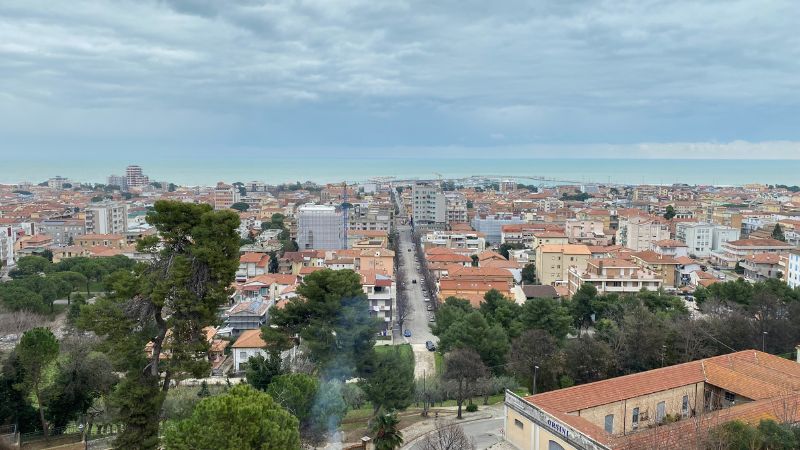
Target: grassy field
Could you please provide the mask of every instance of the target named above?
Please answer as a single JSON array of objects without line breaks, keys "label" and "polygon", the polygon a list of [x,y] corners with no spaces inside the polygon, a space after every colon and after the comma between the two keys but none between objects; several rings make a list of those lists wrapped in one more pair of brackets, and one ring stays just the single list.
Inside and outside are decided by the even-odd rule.
[{"label": "grassy field", "polygon": [[410,344],[402,344],[400,345],[394,345],[390,346],[386,345],[373,347],[377,353],[384,353],[392,351],[399,351],[403,357],[407,358],[413,366],[414,362],[413,350]]},{"label": "grassy field", "polygon": [[436,374],[440,376],[443,372],[444,368],[443,355],[439,352],[438,351],[434,353]]}]

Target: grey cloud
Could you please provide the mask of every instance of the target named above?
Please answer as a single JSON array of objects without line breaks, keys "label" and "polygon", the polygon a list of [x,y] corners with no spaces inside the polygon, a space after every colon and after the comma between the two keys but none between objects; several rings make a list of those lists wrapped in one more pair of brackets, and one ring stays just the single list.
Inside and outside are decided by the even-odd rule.
[{"label": "grey cloud", "polygon": [[[0,97],[11,104],[0,110],[0,119],[23,106],[34,107],[44,115],[80,117],[84,110],[114,110],[114,118],[135,120],[140,111],[155,111],[167,121],[185,120],[184,110],[213,122],[218,114],[226,115],[226,127],[240,128],[239,134],[287,140],[294,130],[301,146],[308,125],[323,133],[337,127],[348,132],[331,132],[332,145],[378,144],[380,137],[362,138],[362,128],[382,129],[386,145],[493,144],[501,134],[504,141],[522,145],[540,142],[608,142],[800,139],[800,131],[775,118],[797,113],[800,100],[800,36],[795,30],[799,12],[792,0],[679,0],[668,2],[652,0],[455,1],[283,0],[153,0],[147,1],[73,0],[65,3],[34,0],[0,3]],[[281,135],[265,134],[256,117],[282,118],[287,121]],[[435,121],[423,127],[417,118]]]}]

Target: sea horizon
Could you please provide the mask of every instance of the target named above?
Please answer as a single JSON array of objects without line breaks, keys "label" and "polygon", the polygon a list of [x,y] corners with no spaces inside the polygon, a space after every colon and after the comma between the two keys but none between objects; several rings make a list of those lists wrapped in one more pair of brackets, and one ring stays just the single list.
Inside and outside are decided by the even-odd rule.
[{"label": "sea horizon", "polygon": [[683,159],[559,158],[493,158],[489,156],[465,158],[375,156],[371,157],[267,157],[249,156],[244,160],[233,159],[149,158],[72,160],[68,161],[24,159],[2,161],[0,184],[15,184],[25,181],[37,183],[58,175],[80,182],[104,183],[109,175],[124,175],[125,167],[130,164],[139,165],[152,181],[166,181],[188,186],[210,186],[219,181],[232,182],[261,181],[270,184],[311,181],[319,183],[360,182],[379,177],[402,179],[466,178],[472,176],[508,176],[526,184],[548,184],[535,177],[590,184],[594,183],[667,185],[677,183],[696,185],[741,185],[750,183],[800,185],[800,159]]}]

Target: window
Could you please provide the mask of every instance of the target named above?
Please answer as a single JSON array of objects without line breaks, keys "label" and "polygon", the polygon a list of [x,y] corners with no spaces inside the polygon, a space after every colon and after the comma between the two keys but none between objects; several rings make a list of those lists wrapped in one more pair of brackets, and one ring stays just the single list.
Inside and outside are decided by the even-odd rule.
[{"label": "window", "polygon": [[633,409],[632,414],[632,426],[633,430],[638,428],[639,420],[639,407],[637,407]]},{"label": "window", "polygon": [[241,351],[239,356],[240,356],[241,359],[243,359],[247,358],[246,353],[245,351]]},{"label": "window", "polygon": [[735,402],[735,394],[731,392],[726,391],[724,394],[725,401],[728,402],[732,403]]},{"label": "window", "polygon": [[681,410],[682,414],[684,417],[688,417],[689,407],[689,399],[688,395],[684,395],[682,399],[682,405]]},{"label": "window", "polygon": [[610,434],[613,433],[613,427],[614,415],[610,414],[605,416],[604,424],[604,428],[606,432]]},{"label": "window", "polygon": [[665,407],[665,403],[664,401],[657,403],[656,420],[657,423],[661,423],[664,419],[666,414]]},{"label": "window", "polygon": [[521,429],[525,428],[524,427],[524,424],[519,420],[518,419],[514,419],[514,422],[515,426]]},{"label": "window", "polygon": [[561,445],[554,441],[550,440],[549,442],[548,440],[548,450],[564,450],[564,449]]}]

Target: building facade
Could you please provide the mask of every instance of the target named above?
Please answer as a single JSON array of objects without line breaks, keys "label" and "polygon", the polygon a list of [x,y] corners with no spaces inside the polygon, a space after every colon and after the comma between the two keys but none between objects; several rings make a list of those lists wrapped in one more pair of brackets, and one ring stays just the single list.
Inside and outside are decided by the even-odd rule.
[{"label": "building facade", "polygon": [[583,284],[591,284],[596,288],[599,294],[615,293],[620,294],[636,293],[644,289],[652,291],[658,290],[662,283],[661,278],[653,272],[647,269],[641,268],[635,263],[625,260],[612,258],[589,259],[585,271],[579,271],[577,267],[573,266],[569,268],[569,296],[574,295]]},{"label": "building facade", "polygon": [[108,202],[95,203],[86,207],[85,211],[84,226],[86,234],[125,234],[128,230],[128,207],[126,203],[122,202]]},{"label": "building facade", "polygon": [[448,224],[459,223],[468,223],[467,205],[467,201],[463,194],[456,192],[445,192],[446,210],[446,221]]},{"label": "building facade", "polygon": [[486,241],[496,245],[500,244],[502,237],[502,229],[504,225],[523,224],[527,222],[524,218],[510,213],[498,213],[493,215],[477,216],[471,220],[471,224],[474,230],[484,234]]},{"label": "building facade", "polygon": [[709,223],[681,222],[676,225],[676,238],[686,244],[688,253],[697,257],[709,257],[712,251],[718,251],[723,243],[739,239],[740,233],[738,229]]},{"label": "building facade", "polygon": [[412,187],[412,215],[414,226],[429,229],[444,229],[446,225],[446,199],[439,186],[433,183],[427,183],[417,182]]},{"label": "building facade", "polygon": [[61,246],[72,245],[75,237],[85,234],[85,222],[78,219],[50,219],[42,221],[39,225],[39,233],[51,236],[53,240],[53,245]]},{"label": "building facade", "polygon": [[300,251],[314,249],[318,250],[341,249],[345,246],[343,230],[342,213],[333,206],[327,205],[306,204],[298,207],[297,220],[298,224],[297,241]]},{"label": "building facade", "polygon": [[796,406],[800,393],[800,366],[797,362],[754,350],[747,350],[547,392],[523,398],[507,390],[505,404],[504,439],[513,447],[520,450],[571,450],[695,449],[708,448],[703,441],[714,428],[724,423],[739,420],[756,425],[762,418],[795,425],[800,419],[800,412]]},{"label": "building facade", "polygon": [[537,278],[540,284],[545,285],[565,285],[568,283],[570,268],[573,266],[578,273],[584,272],[591,257],[591,252],[586,245],[569,244],[567,245],[541,245],[536,250],[536,256],[535,265]]},{"label": "building facade", "polygon": [[617,231],[617,238],[616,243],[636,251],[652,250],[656,242],[670,238],[670,232],[668,224],[664,223],[660,218],[644,216],[634,216],[630,217],[620,217],[619,228]]},{"label": "building facade", "polygon": [[136,188],[143,187],[149,184],[150,181],[148,176],[144,175],[141,167],[136,165],[131,165],[126,168],[125,183],[126,188]]},{"label": "building facade", "polygon": [[239,202],[239,191],[233,186],[222,182],[218,182],[214,189],[214,210],[221,210],[230,208],[233,204]]},{"label": "building facade", "polygon": [[794,250],[789,253],[787,265],[787,273],[786,278],[788,285],[792,288],[796,288],[800,286],[800,251]]}]

